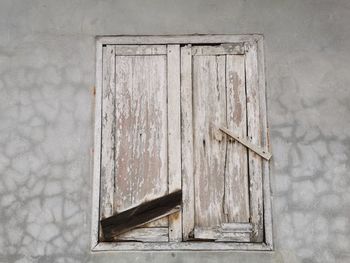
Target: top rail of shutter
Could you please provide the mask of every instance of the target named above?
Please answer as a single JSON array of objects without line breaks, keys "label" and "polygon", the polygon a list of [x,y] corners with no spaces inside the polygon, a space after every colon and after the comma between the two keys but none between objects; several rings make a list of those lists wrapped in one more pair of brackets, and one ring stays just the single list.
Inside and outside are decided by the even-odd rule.
[{"label": "top rail of shutter", "polygon": [[194,56],[198,56],[219,55],[243,55],[245,54],[245,50],[244,43],[231,43],[229,44],[222,44],[218,46],[193,46],[192,49],[192,55]]}]

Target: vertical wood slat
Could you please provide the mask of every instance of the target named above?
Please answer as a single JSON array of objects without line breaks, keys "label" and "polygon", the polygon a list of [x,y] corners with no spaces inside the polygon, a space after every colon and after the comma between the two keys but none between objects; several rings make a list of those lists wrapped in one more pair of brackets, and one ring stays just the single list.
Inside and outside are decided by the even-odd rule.
[{"label": "vertical wood slat", "polygon": [[114,176],[115,164],[114,160],[115,128],[115,59],[115,45],[108,45],[103,47],[103,68],[102,91],[102,130],[101,153],[101,166],[100,207],[100,219],[108,217],[113,214],[113,204],[114,182]]},{"label": "vertical wood slat", "polygon": [[93,152],[93,188],[92,205],[91,238],[91,249],[95,249],[98,244],[100,236],[99,237],[100,219],[100,195],[101,191],[100,186],[101,172],[100,167],[101,169],[101,139],[102,117],[101,119],[102,111],[102,88],[103,78],[102,74],[103,52],[103,45],[98,41],[96,44],[96,78],[95,97],[94,104],[95,108],[94,125],[94,144],[92,154]]},{"label": "vertical wood slat", "polygon": [[[262,142],[262,130],[260,106],[260,96],[258,78],[257,55],[257,48],[256,43],[248,45],[248,51],[246,54],[246,81],[248,128],[248,138],[252,143],[260,146]],[[249,150],[248,155],[250,187],[250,211],[251,223],[253,224],[252,241],[255,242],[263,242],[263,213],[262,170],[262,158],[257,154]]]},{"label": "vertical wood slat", "polygon": [[[181,112],[180,105],[180,45],[168,45],[167,61],[168,65],[167,69],[168,79],[168,156],[168,165],[169,187],[169,193],[176,191],[181,189],[181,123],[180,116]],[[169,215],[169,241],[176,241],[178,242],[182,240],[182,218],[181,211],[171,215]]]},{"label": "vertical wood slat", "polygon": [[[225,174],[225,198],[224,202],[225,212],[227,218],[227,222],[249,222],[249,201],[248,178],[248,174],[247,151],[246,147],[235,141],[233,141],[228,137],[227,154],[227,160]],[[246,110],[245,78],[244,61],[244,56],[240,55],[227,55],[226,64],[227,112],[227,128],[242,138],[246,138],[247,133]]]},{"label": "vertical wood slat", "polygon": [[183,209],[182,214],[183,220],[183,241],[189,240],[193,236],[194,224],[194,193],[193,170],[193,140],[192,107],[192,63],[191,46],[189,45],[181,48],[181,133],[182,141],[181,139],[182,150],[181,158],[182,168],[182,178],[183,200]]},{"label": "vertical wood slat", "polygon": [[219,225],[225,221],[225,217],[223,211],[224,185],[226,154],[226,138],[218,129],[222,123],[226,123],[226,103],[225,80],[225,56],[195,56],[193,60],[193,102],[194,118],[193,122],[194,140],[194,174],[195,188],[194,192],[195,206],[195,225],[201,227],[207,227]]},{"label": "vertical wood slat", "polygon": [[[257,42],[257,48],[258,70],[259,80],[260,102],[260,109],[262,121],[262,147],[267,151],[271,152],[269,140],[269,132],[267,116],[267,108],[266,101],[267,97],[266,90],[265,69],[264,58],[264,53],[263,38],[261,37]],[[263,164],[263,189],[264,211],[264,241],[266,245],[272,248],[273,247],[272,230],[271,204],[270,180],[269,170],[269,161],[265,160],[262,160]]]},{"label": "vertical wood slat", "polygon": [[[166,89],[167,85],[166,81],[167,77],[166,72],[166,56],[144,56],[140,55],[136,56],[129,56],[117,56],[116,71],[117,84],[116,89],[117,104],[116,109],[116,177],[115,202],[115,212],[120,212],[144,202],[161,196],[167,193],[168,189],[167,146],[167,109],[166,98],[167,94]],[[166,217],[148,224],[144,227],[157,226],[168,226],[168,221]]]}]

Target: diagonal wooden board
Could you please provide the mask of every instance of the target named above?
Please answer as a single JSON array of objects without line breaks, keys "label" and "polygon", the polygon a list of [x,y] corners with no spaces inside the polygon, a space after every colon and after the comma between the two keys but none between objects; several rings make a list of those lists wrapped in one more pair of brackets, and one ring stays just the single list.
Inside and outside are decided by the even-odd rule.
[{"label": "diagonal wooden board", "polygon": [[236,135],[226,128],[224,127],[220,127],[219,129],[226,134],[243,145],[256,153],[262,157],[267,160],[271,160],[270,159],[272,155],[271,153],[266,151],[260,147],[255,145],[251,143],[247,140],[243,138],[238,138],[240,137]]},{"label": "diagonal wooden board", "polygon": [[112,241],[114,237],[126,232],[137,227],[158,219],[179,211],[181,207],[182,199],[182,189],[156,199],[140,204],[140,205],[109,217],[101,220],[102,232],[104,241]]}]

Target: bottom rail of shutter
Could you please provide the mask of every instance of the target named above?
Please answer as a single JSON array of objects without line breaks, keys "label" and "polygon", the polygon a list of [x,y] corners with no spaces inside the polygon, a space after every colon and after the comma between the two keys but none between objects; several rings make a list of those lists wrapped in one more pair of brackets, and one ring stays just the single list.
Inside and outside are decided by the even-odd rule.
[{"label": "bottom rail of shutter", "polygon": [[224,224],[219,227],[194,227],[194,238],[201,240],[201,239],[206,240],[213,240],[217,242],[251,242],[251,235],[252,229],[251,224],[236,224]]},{"label": "bottom rail of shutter", "polygon": [[168,242],[169,240],[168,231],[169,233],[168,227],[146,227],[142,228],[143,227],[139,228],[133,229],[120,235],[113,238],[113,241],[129,241],[148,242]]}]

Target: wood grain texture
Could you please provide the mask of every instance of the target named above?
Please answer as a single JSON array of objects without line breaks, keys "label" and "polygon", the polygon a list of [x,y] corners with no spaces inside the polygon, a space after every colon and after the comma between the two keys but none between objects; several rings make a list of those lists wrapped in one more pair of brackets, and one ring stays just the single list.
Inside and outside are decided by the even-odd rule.
[{"label": "wood grain texture", "polygon": [[[247,97],[248,131],[248,138],[251,142],[253,144],[260,146],[262,141],[262,128],[260,106],[260,96],[258,78],[257,55],[257,47],[255,42],[255,44],[247,46],[246,61],[246,91]],[[252,241],[257,242],[262,242],[264,234],[263,231],[263,213],[262,170],[262,157],[249,149],[248,155],[250,186],[250,218],[253,225]]]},{"label": "wood grain texture", "polygon": [[157,227],[153,228],[147,227],[142,227],[134,229],[133,229],[116,237],[111,240],[119,242],[122,241],[126,241],[131,242],[129,241],[148,242],[167,242],[169,241],[168,232],[168,228],[166,227]]},{"label": "wood grain texture", "polygon": [[219,55],[241,55],[245,53],[244,43],[235,43],[233,44],[225,44],[214,46],[196,46],[192,47],[192,55],[194,56],[198,56]]},{"label": "wood grain texture", "polygon": [[[180,45],[168,45],[167,52],[168,53],[167,60],[168,90],[168,167],[168,176],[169,192],[172,192],[181,189],[181,143],[180,102]],[[182,216],[181,212],[169,216],[169,240],[178,242],[182,240]]]},{"label": "wood grain texture", "polygon": [[111,45],[103,47],[103,73],[102,96],[102,132],[101,155],[101,188],[100,211],[100,218],[102,219],[111,216],[113,213],[113,202],[115,167],[114,156],[115,134],[115,62],[115,46]]},{"label": "wood grain texture", "polygon": [[225,232],[221,231],[220,227],[195,227],[194,232],[194,237],[203,240],[212,240],[218,242],[249,242],[251,233],[250,231],[246,232]]},{"label": "wood grain texture", "polygon": [[[116,99],[117,103],[116,112],[116,155],[115,160],[116,164],[115,187],[115,212],[119,213],[129,208],[151,199],[159,197],[167,193],[168,189],[167,164],[167,138],[166,71],[166,56],[116,56],[116,77],[117,81],[116,90]],[[158,226],[167,226],[167,221],[163,220]]]},{"label": "wood grain texture", "polygon": [[138,55],[166,55],[167,53],[167,49],[165,45],[116,45],[115,48],[115,54],[124,56],[131,55],[133,56]]},{"label": "wood grain texture", "polygon": [[[260,108],[262,123],[262,147],[267,151],[272,152],[269,140],[269,129],[268,122],[267,105],[266,98],[267,100],[266,87],[265,71],[264,56],[264,51],[263,38],[257,39],[257,52],[259,84],[260,102]],[[273,247],[272,224],[271,198],[270,177],[270,162],[263,160],[263,189],[264,211],[264,243],[272,249]]]},{"label": "wood grain texture", "polygon": [[125,36],[102,36],[97,38],[97,42],[103,44],[139,44],[180,44],[196,44],[200,43],[205,44],[210,43],[208,44],[227,43],[254,42],[262,38],[262,35],[258,34],[234,35],[218,35],[220,34],[212,35],[197,35],[183,35],[161,36],[157,35],[151,36]]},{"label": "wood grain texture", "polygon": [[204,241],[200,242],[195,241],[193,242],[190,241],[186,242],[159,242],[155,243],[139,242],[102,242],[97,245],[92,251],[133,251],[131,252],[140,251],[170,251],[168,250],[177,251],[195,251],[199,250],[204,251],[224,251],[243,250],[266,251],[270,251],[271,247],[263,243],[255,243],[233,242],[208,242]]},{"label": "wood grain texture", "polygon": [[183,241],[189,240],[193,236],[194,222],[194,189],[193,166],[193,120],[192,116],[193,112],[192,107],[192,63],[191,46],[188,45],[181,48],[181,138],[182,136],[181,145],[182,180],[183,198],[183,208],[182,212],[183,230]]},{"label": "wood grain texture", "polygon": [[[249,204],[248,175],[247,150],[244,146],[228,138],[227,153],[227,160],[225,174],[225,196],[224,205],[227,222],[249,222]],[[226,78],[227,112],[226,122],[228,128],[240,136],[245,138],[247,133],[247,116],[246,105],[245,82],[244,56],[234,55],[228,55],[226,59]]]},{"label": "wood grain texture", "polygon": [[128,231],[137,227],[166,216],[179,211],[181,205],[182,199],[182,191],[180,190],[175,192],[174,192],[141,204],[137,206],[116,214],[110,217],[101,220],[101,223],[103,235],[105,241],[111,241],[117,236]]},{"label": "wood grain texture", "polygon": [[103,63],[103,49],[102,44],[97,42],[96,45],[96,81],[94,103],[95,110],[94,123],[94,142],[92,151],[93,159],[93,175],[92,186],[93,190],[92,195],[91,236],[91,249],[94,249],[98,244],[99,239],[100,217],[100,195],[101,191],[100,187],[101,173],[100,167],[101,169],[101,147],[102,109],[102,88],[103,78],[102,73]]},{"label": "wood grain texture", "polygon": [[219,129],[227,135],[234,141],[236,141],[244,146],[250,150],[254,152],[263,158],[268,161],[271,157],[272,155],[261,147],[253,144],[248,140],[244,137],[238,135],[225,127],[220,127]]},{"label": "wood grain texture", "polygon": [[225,221],[225,217],[223,209],[223,202],[225,187],[226,139],[221,133],[217,131],[217,127],[226,122],[225,58],[225,56],[193,56],[193,114],[194,148],[193,152],[194,160],[194,175],[195,189],[194,193],[195,205],[195,225],[201,227],[206,227],[218,225]]}]

